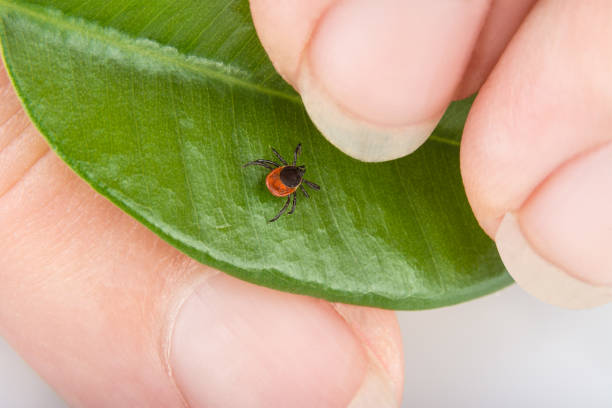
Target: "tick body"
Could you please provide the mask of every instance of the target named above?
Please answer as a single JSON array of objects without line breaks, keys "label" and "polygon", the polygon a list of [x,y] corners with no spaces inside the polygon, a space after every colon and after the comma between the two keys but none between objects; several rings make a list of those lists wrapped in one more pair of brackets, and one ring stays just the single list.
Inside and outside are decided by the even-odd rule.
[{"label": "tick body", "polygon": [[271,149],[283,165],[277,163],[266,159],[260,159],[249,162],[243,165],[243,167],[254,165],[264,167],[271,170],[266,178],[266,185],[271,194],[278,197],[287,197],[285,204],[277,215],[268,222],[275,222],[287,209],[293,197],[293,203],[291,209],[287,214],[292,214],[295,210],[297,199],[297,191],[299,188],[307,199],[309,195],[304,187],[306,185],[315,190],[321,190],[318,185],[303,178],[306,171],[305,165],[297,166],[297,159],[301,151],[301,143],[295,148],[293,164],[289,165],[283,157],[273,148]]},{"label": "tick body", "polygon": [[305,173],[305,169],[295,166],[282,166],[271,171],[266,178],[266,185],[271,194],[278,197],[285,197],[295,192],[300,185],[303,179],[303,174]]}]

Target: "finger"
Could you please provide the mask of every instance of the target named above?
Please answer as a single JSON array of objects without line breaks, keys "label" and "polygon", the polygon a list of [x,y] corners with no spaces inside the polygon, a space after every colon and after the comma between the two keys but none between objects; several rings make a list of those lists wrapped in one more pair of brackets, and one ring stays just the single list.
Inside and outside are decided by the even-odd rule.
[{"label": "finger", "polygon": [[476,92],[484,82],[496,63],[510,40],[519,27],[536,0],[497,0],[492,2],[484,24],[480,32],[472,53],[470,60],[460,84],[455,94],[455,99],[461,99],[469,96]]},{"label": "finger", "polygon": [[460,81],[489,7],[489,0],[454,1],[450,0],[432,2],[422,1],[388,0],[373,2],[366,0],[344,1],[320,0],[312,2],[293,1],[251,0],[252,15],[261,40],[278,71],[297,88],[313,121],[329,141],[351,156],[366,161],[383,161],[403,156],[413,151],[428,137],[450,101]]},{"label": "finger", "polygon": [[480,223],[490,236],[495,237],[504,263],[517,282],[530,292],[551,303],[569,307],[584,307],[612,300],[612,257],[609,250],[612,246],[612,217],[609,208],[612,191],[612,156],[610,144],[612,137],[612,84],[609,79],[612,62],[612,51],[609,46],[612,34],[609,22],[612,17],[612,4],[604,0],[585,3],[550,1],[539,2],[513,40],[477,98],[465,128],[461,154],[462,171],[469,200]]},{"label": "finger", "polygon": [[[401,370],[396,369],[401,358],[399,331],[392,312],[345,306],[362,318],[340,315],[330,303],[303,296],[291,295],[245,283],[190,260],[109,203],[70,171],[46,146],[31,124],[21,127],[12,124],[25,123],[24,111],[4,108],[15,105],[16,97],[7,90],[6,74],[0,70],[0,91],[4,99],[0,103],[0,160],[2,164],[0,206],[0,334],[73,406],[182,406],[186,402],[191,407],[310,407],[315,406],[344,407],[397,406],[401,387]],[[6,129],[21,129],[9,135]]]}]

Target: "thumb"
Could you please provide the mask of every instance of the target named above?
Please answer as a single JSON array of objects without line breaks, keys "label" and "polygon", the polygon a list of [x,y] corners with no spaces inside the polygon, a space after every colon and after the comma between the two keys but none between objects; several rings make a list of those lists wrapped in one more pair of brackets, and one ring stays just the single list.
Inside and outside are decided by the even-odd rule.
[{"label": "thumb", "polygon": [[426,140],[451,100],[465,69],[489,7],[489,0],[451,1],[421,1],[387,0],[374,2],[367,0],[341,1],[332,0],[298,1],[251,0],[252,15],[260,38],[277,70],[299,91],[311,119],[328,140],[350,156],[366,161],[385,161],[409,154]]}]

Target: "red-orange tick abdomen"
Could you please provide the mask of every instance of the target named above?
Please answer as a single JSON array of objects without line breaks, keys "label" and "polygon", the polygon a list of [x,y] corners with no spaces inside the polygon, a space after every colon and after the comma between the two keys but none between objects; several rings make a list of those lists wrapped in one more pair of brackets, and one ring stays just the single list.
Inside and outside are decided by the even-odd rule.
[{"label": "red-orange tick abdomen", "polygon": [[289,187],[282,182],[280,175],[281,172],[284,167],[278,167],[269,173],[266,178],[266,185],[271,194],[278,197],[282,197],[287,196],[291,194],[295,191],[297,187]]}]

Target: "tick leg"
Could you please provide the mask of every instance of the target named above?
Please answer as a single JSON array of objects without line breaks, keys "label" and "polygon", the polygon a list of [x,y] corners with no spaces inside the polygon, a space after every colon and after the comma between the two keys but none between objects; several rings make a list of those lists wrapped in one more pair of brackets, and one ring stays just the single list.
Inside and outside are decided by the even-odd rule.
[{"label": "tick leg", "polygon": [[281,166],[275,162],[269,160],[261,159],[257,159],[259,160],[252,161],[245,164],[241,167],[246,167],[250,165],[258,165],[269,169],[273,169]]},{"label": "tick leg", "polygon": [[292,215],[296,207],[297,192],[296,194],[295,192],[291,195],[293,195],[293,200],[291,210],[287,213]]},{"label": "tick leg", "polygon": [[301,152],[301,143],[299,143],[296,148],[294,153],[294,157],[293,166],[296,166],[297,162],[297,159]]},{"label": "tick leg", "polygon": [[288,165],[288,164],[284,158],[272,147],[271,148],[273,152],[276,156],[284,165]]},{"label": "tick leg", "polygon": [[303,180],[303,184],[304,183],[314,190],[320,191],[319,190],[321,189],[320,186],[312,182],[305,180]]},{"label": "tick leg", "polygon": [[267,222],[273,222],[275,221],[285,212],[289,205],[291,198],[291,196],[288,196],[287,200],[282,208],[278,214],[272,219]]},{"label": "tick leg", "polygon": [[302,183],[300,186],[300,188],[306,198],[310,198],[310,197],[303,185]]},{"label": "tick leg", "polygon": [[256,165],[264,167],[268,169],[272,169],[276,168],[269,164],[258,162],[250,162],[245,164],[241,167],[246,167],[250,165]]}]

